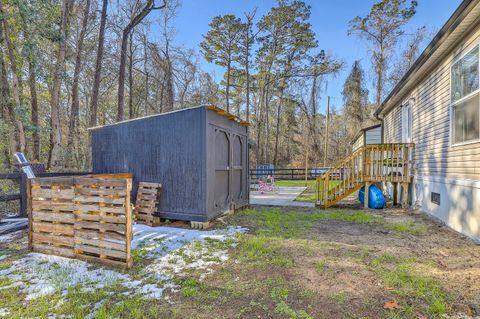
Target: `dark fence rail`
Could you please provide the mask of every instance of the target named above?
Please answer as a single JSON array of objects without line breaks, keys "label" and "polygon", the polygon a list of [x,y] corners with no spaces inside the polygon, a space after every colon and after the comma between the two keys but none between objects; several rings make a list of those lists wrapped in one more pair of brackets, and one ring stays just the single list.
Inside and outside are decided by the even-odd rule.
[{"label": "dark fence rail", "polygon": [[[10,194],[0,194],[0,202],[6,202],[20,200],[19,217],[27,217],[27,176],[23,173],[0,173],[0,180],[11,180],[15,181],[18,185],[19,192]],[[69,176],[84,175],[91,174],[91,172],[55,172],[51,173],[38,173],[34,176],[39,177],[48,177],[65,176]]]},{"label": "dark fence rail", "polygon": [[307,179],[312,180],[321,175],[329,169],[322,167],[315,168],[308,168],[306,171],[305,168],[275,168],[263,169],[250,168],[250,179],[255,180],[261,177],[272,176],[276,179],[281,180],[301,180],[305,179],[305,175],[307,175]]}]

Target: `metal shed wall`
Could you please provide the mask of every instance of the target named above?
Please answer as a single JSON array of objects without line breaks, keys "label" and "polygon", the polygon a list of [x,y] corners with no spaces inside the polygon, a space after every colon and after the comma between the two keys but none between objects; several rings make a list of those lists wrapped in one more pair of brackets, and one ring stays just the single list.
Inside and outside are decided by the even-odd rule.
[{"label": "metal shed wall", "polygon": [[[134,197],[139,181],[162,183],[161,199],[156,213],[163,218],[196,221],[207,221],[233,207],[238,208],[248,204],[248,129],[235,121],[210,110],[207,105],[123,122],[91,130],[92,159],[93,172],[102,173],[117,173],[130,172],[134,174]],[[241,194],[234,203],[229,193],[226,207],[215,203],[216,194],[224,190],[221,175],[232,176],[234,168],[240,163],[244,168],[241,172],[240,182],[235,183],[238,195],[238,185],[241,185]],[[228,137],[237,137],[241,144],[241,151],[233,151],[230,147],[227,155],[224,151],[230,145],[226,137],[223,142],[215,139],[214,132],[224,131]],[[223,161],[225,167],[219,170],[220,176],[216,175],[218,164]],[[221,173],[224,168],[226,173]],[[239,174],[237,169],[237,180]]]}]

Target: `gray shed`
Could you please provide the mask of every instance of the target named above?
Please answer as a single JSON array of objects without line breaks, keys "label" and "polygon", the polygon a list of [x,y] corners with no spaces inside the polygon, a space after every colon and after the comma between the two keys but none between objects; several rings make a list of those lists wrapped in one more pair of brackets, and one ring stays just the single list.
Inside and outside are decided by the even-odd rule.
[{"label": "gray shed", "polygon": [[200,106],[126,121],[90,129],[92,153],[92,168],[94,173],[134,173],[133,199],[140,181],[162,183],[160,202],[157,208],[157,216],[170,219],[205,222],[226,212],[249,204],[248,170],[249,166],[248,143],[248,123],[214,106]]}]

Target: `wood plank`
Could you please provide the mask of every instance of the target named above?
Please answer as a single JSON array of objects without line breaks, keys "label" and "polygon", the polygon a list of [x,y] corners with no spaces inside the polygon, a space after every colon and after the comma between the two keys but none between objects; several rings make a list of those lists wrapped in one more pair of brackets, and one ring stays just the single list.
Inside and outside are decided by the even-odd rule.
[{"label": "wood plank", "polygon": [[[100,232],[97,230],[80,229],[76,229],[75,232],[75,236],[84,238],[100,240]],[[120,243],[122,242],[125,243],[126,239],[126,238],[125,234],[121,234],[113,232],[102,232],[103,240],[114,240]]]},{"label": "wood plank", "polygon": [[105,264],[106,265],[119,268],[124,268],[126,269],[131,267],[132,265],[132,260],[120,261],[108,259],[102,259],[98,257],[86,255],[78,254],[76,256],[77,260],[78,259],[93,263]]},{"label": "wood plank", "polygon": [[84,213],[93,212],[101,212],[114,214],[123,215],[125,214],[125,207],[105,206],[101,206],[93,204],[78,204],[78,202],[75,206],[75,210],[78,212],[86,212]]},{"label": "wood plank", "polygon": [[117,197],[124,197],[126,194],[126,190],[122,188],[123,189],[111,188],[101,188],[79,187],[75,189],[75,194],[80,195],[92,196],[99,195],[103,195],[108,196],[113,195]]},{"label": "wood plank", "polygon": [[81,204],[86,203],[95,203],[114,204],[121,205],[125,202],[124,198],[101,197],[99,196],[90,196],[80,195],[75,197],[75,201]]},{"label": "wood plank", "polygon": [[33,236],[33,241],[36,243],[49,243],[58,245],[69,246],[73,249],[74,243],[74,237],[64,236],[50,235],[52,234],[36,233],[34,232],[32,236]]},{"label": "wood plank", "polygon": [[71,200],[75,197],[75,193],[73,188],[63,189],[51,189],[39,188],[35,188],[33,189],[32,190],[32,198],[37,199],[37,198],[52,199],[62,199]]},{"label": "wood plank", "polygon": [[74,204],[70,201],[54,201],[48,200],[44,201],[32,199],[32,207],[33,211],[50,210],[70,211],[74,211],[75,209]]},{"label": "wood plank", "polygon": [[125,224],[126,223],[126,219],[125,215],[121,216],[108,216],[96,214],[87,214],[76,212],[74,216],[77,221],[83,221],[81,220],[88,221],[94,221],[99,222],[101,221],[107,223]]},{"label": "wood plank", "polygon": [[127,181],[124,179],[116,179],[102,178],[80,177],[76,177],[74,178],[75,182],[75,186],[83,186],[104,187],[117,187],[122,188],[126,187]]},{"label": "wood plank", "polygon": [[86,245],[100,248],[116,250],[117,251],[126,253],[126,247],[125,243],[114,242],[110,241],[93,239],[81,237],[76,236],[74,240],[75,246],[80,245]]},{"label": "wood plank", "polygon": [[83,228],[92,229],[104,231],[113,231],[119,233],[124,233],[126,229],[126,226],[122,224],[112,224],[93,222],[81,221],[77,221],[75,224],[75,229],[81,229]]},{"label": "wood plank", "polygon": [[69,223],[73,224],[75,221],[75,216],[73,213],[59,212],[39,211],[35,211],[33,212],[32,213],[32,220],[35,221],[47,221],[54,222]]},{"label": "wood plank", "polygon": [[32,221],[33,228],[33,232],[45,232],[59,234],[74,236],[74,228],[72,225],[64,224],[55,224],[49,223]]},{"label": "wood plank", "polygon": [[76,256],[74,251],[73,248],[69,248],[61,247],[50,245],[43,244],[33,243],[32,247],[33,251],[54,255],[56,255],[71,258],[75,258]]},{"label": "wood plank", "polygon": [[80,251],[95,254],[108,256],[121,259],[126,259],[127,255],[125,251],[111,250],[113,249],[108,248],[104,248],[92,246],[76,243],[75,246],[75,251],[77,255],[79,254],[83,255]]},{"label": "wood plank", "polygon": [[37,187],[46,186],[50,187],[53,185],[58,186],[69,187],[73,186],[73,177],[68,177],[63,176],[59,177],[44,177],[31,179],[31,184],[33,188]]}]

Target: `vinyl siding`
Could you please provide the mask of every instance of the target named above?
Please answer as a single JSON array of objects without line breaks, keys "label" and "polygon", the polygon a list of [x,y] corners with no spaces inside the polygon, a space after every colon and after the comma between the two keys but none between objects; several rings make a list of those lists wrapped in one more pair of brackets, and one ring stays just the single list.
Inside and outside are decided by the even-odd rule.
[{"label": "vinyl siding", "polygon": [[[406,100],[412,96],[415,100],[412,109],[412,135],[415,146],[415,173],[419,176],[437,176],[458,179],[465,179],[480,180],[480,143],[475,143],[458,146],[450,146],[450,68],[457,57],[467,52],[480,42],[480,27],[477,26],[449,55],[445,57],[434,70],[402,100]],[[397,106],[384,116],[384,143],[396,143],[401,142],[401,108]]]},{"label": "vinyl siding", "polygon": [[398,107],[394,107],[390,112],[385,115],[384,122],[384,143],[401,143],[401,109]]},{"label": "vinyl siding", "polygon": [[355,141],[353,144],[352,149],[352,151],[354,151],[358,149],[363,146],[364,138],[363,134],[361,134]]},{"label": "vinyl siding", "polygon": [[365,134],[365,140],[366,144],[378,144],[382,143],[381,136],[381,127],[377,127],[369,130],[366,130],[364,134]]}]

